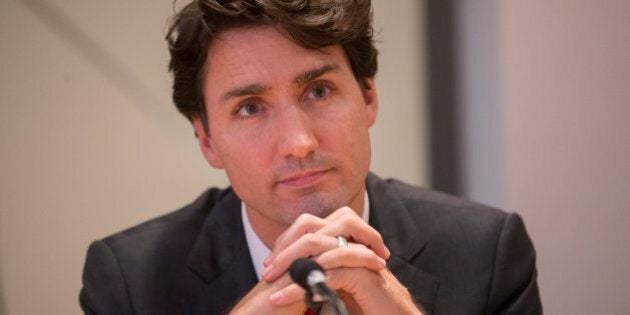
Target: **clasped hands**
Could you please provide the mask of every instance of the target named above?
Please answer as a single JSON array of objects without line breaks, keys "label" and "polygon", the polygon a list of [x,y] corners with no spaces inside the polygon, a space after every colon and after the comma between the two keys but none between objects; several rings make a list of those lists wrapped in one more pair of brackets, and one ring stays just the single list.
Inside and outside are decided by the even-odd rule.
[{"label": "clasped hands", "polygon": [[[391,273],[386,267],[386,260],[391,254],[385,245],[380,234],[365,222],[351,208],[343,207],[323,219],[309,214],[303,214],[286,230],[276,239],[272,252],[264,262],[265,268],[262,279],[232,310],[232,314],[303,314],[307,308],[304,302],[304,290],[292,282],[287,271],[291,263],[298,258],[309,257],[322,266],[326,272],[328,286],[339,293],[351,314],[383,314],[387,312],[394,314],[421,314],[407,290]],[[349,240],[347,247],[339,247],[337,236],[342,236]]]}]

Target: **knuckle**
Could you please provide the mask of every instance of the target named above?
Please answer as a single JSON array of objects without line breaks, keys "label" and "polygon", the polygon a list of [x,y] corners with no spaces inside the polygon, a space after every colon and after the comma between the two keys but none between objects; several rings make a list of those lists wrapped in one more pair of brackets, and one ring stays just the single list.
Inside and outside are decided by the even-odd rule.
[{"label": "knuckle", "polygon": [[344,212],[340,217],[340,221],[345,224],[350,225],[352,225],[354,221],[355,217],[352,213]]},{"label": "knuckle", "polygon": [[338,218],[341,219],[346,217],[355,215],[355,212],[350,208],[346,206],[347,207],[343,207],[338,210],[339,215]]},{"label": "knuckle", "polygon": [[299,215],[295,221],[295,224],[301,225],[307,223],[309,220],[311,216],[311,215],[307,213],[303,213]]},{"label": "knuckle", "polygon": [[368,260],[376,258],[377,256],[373,251],[366,248],[365,248],[361,250],[360,251],[359,255],[363,257],[361,258]]},{"label": "knuckle", "polygon": [[302,238],[304,243],[308,246],[316,245],[318,242],[318,237],[316,234],[312,233],[305,233]]},{"label": "knuckle", "polygon": [[359,243],[354,243],[353,246],[354,244],[353,248],[354,246],[358,251],[362,252],[367,251],[369,251],[368,247],[363,244]]},{"label": "knuckle", "polygon": [[351,214],[355,212],[349,207],[346,206],[341,209],[341,210],[343,214]]}]

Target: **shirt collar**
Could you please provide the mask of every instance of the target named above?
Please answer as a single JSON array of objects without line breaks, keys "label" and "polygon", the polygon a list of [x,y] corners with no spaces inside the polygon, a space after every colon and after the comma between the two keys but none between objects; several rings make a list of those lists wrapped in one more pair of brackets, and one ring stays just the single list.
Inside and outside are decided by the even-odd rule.
[{"label": "shirt collar", "polygon": [[[257,276],[260,281],[262,273],[264,269],[263,262],[266,257],[270,254],[270,250],[263,242],[253,228],[248,217],[245,203],[241,201],[241,217],[243,222],[243,226],[247,244]],[[369,216],[370,208],[368,194],[366,188],[364,195],[364,207],[362,217],[364,221],[369,223]]]}]

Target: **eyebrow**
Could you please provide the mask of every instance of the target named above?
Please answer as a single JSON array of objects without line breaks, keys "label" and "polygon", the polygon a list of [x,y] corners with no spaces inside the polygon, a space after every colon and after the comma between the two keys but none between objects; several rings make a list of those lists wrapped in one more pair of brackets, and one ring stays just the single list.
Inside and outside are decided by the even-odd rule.
[{"label": "eyebrow", "polygon": [[299,75],[294,79],[294,83],[298,85],[302,85],[307,83],[329,72],[336,72],[340,71],[340,66],[335,63],[328,63],[316,69],[309,70]]},{"label": "eyebrow", "polygon": [[[260,95],[270,90],[270,87],[258,83],[254,83],[240,87],[234,88],[223,94],[220,100],[225,101],[234,97],[239,97],[251,95]],[[335,63],[329,63],[317,68],[309,70],[295,77],[293,82],[298,85],[303,85],[327,73],[340,71],[340,66]]]},{"label": "eyebrow", "polygon": [[238,87],[227,92],[221,97],[222,101],[225,101],[233,97],[239,97],[249,95],[260,95],[265,93],[270,88],[261,84],[251,84],[242,87]]}]

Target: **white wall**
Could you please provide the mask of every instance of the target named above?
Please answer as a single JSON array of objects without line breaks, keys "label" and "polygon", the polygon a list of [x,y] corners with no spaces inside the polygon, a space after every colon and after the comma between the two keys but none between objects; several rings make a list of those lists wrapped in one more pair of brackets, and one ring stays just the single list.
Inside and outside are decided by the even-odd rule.
[{"label": "white wall", "polygon": [[373,170],[379,175],[397,178],[415,184],[426,184],[429,177],[427,143],[428,125],[425,121],[426,115],[426,72],[424,47],[425,41],[424,4],[426,0],[396,0],[396,6],[387,0],[372,0],[374,11],[374,22],[380,61],[377,78],[380,106],[376,126],[372,129],[373,155]]},{"label": "white wall", "polygon": [[[465,88],[465,136],[466,192],[469,197],[519,212],[523,215],[538,252],[539,282],[545,310],[550,314],[573,314],[577,313],[624,314],[630,306],[630,278],[625,270],[630,264],[630,233],[627,228],[630,218],[630,129],[625,121],[630,115],[628,83],[630,79],[630,14],[630,3],[626,1],[503,1],[489,0],[482,2],[490,9],[481,12],[465,4],[463,25],[467,26],[463,56]],[[479,61],[488,61],[489,55],[495,58],[488,67],[479,68]],[[498,69],[496,82],[488,69]],[[489,127],[500,133],[483,134]],[[492,160],[481,158],[494,151]],[[491,106],[494,99],[498,100],[498,107]]]},{"label": "white wall", "polygon": [[[179,116],[170,100],[170,80],[166,70],[168,55],[163,38],[166,18],[171,15],[172,1],[137,0],[133,1],[25,0],[2,0],[0,6],[0,164],[0,314],[77,314],[81,272],[87,246],[91,241],[183,205],[190,201],[209,185],[224,186],[227,182],[221,172],[211,170],[198,152],[192,130],[185,119]],[[423,112],[424,108],[423,59],[420,34],[422,9],[416,0],[401,0],[396,10],[380,0],[374,3],[382,56],[380,73],[377,79],[381,99],[380,116],[374,129],[374,170],[384,176],[402,178],[413,183],[424,183],[426,176]]]},{"label": "white wall", "polygon": [[543,303],[548,314],[627,314],[630,307],[630,228],[630,128],[628,122],[630,115],[630,2],[623,0],[531,0],[527,1],[500,1],[500,57],[505,151],[506,169],[506,194],[507,206],[524,214],[527,226],[537,247]]},{"label": "white wall", "polygon": [[461,67],[461,89],[464,189],[467,197],[519,212],[523,216],[538,253],[539,284],[546,314],[627,314],[630,307],[630,277],[627,271],[630,261],[630,129],[627,120],[630,116],[630,32],[630,2],[623,0],[533,0],[511,1],[489,0],[458,1],[459,48],[457,64]]}]

